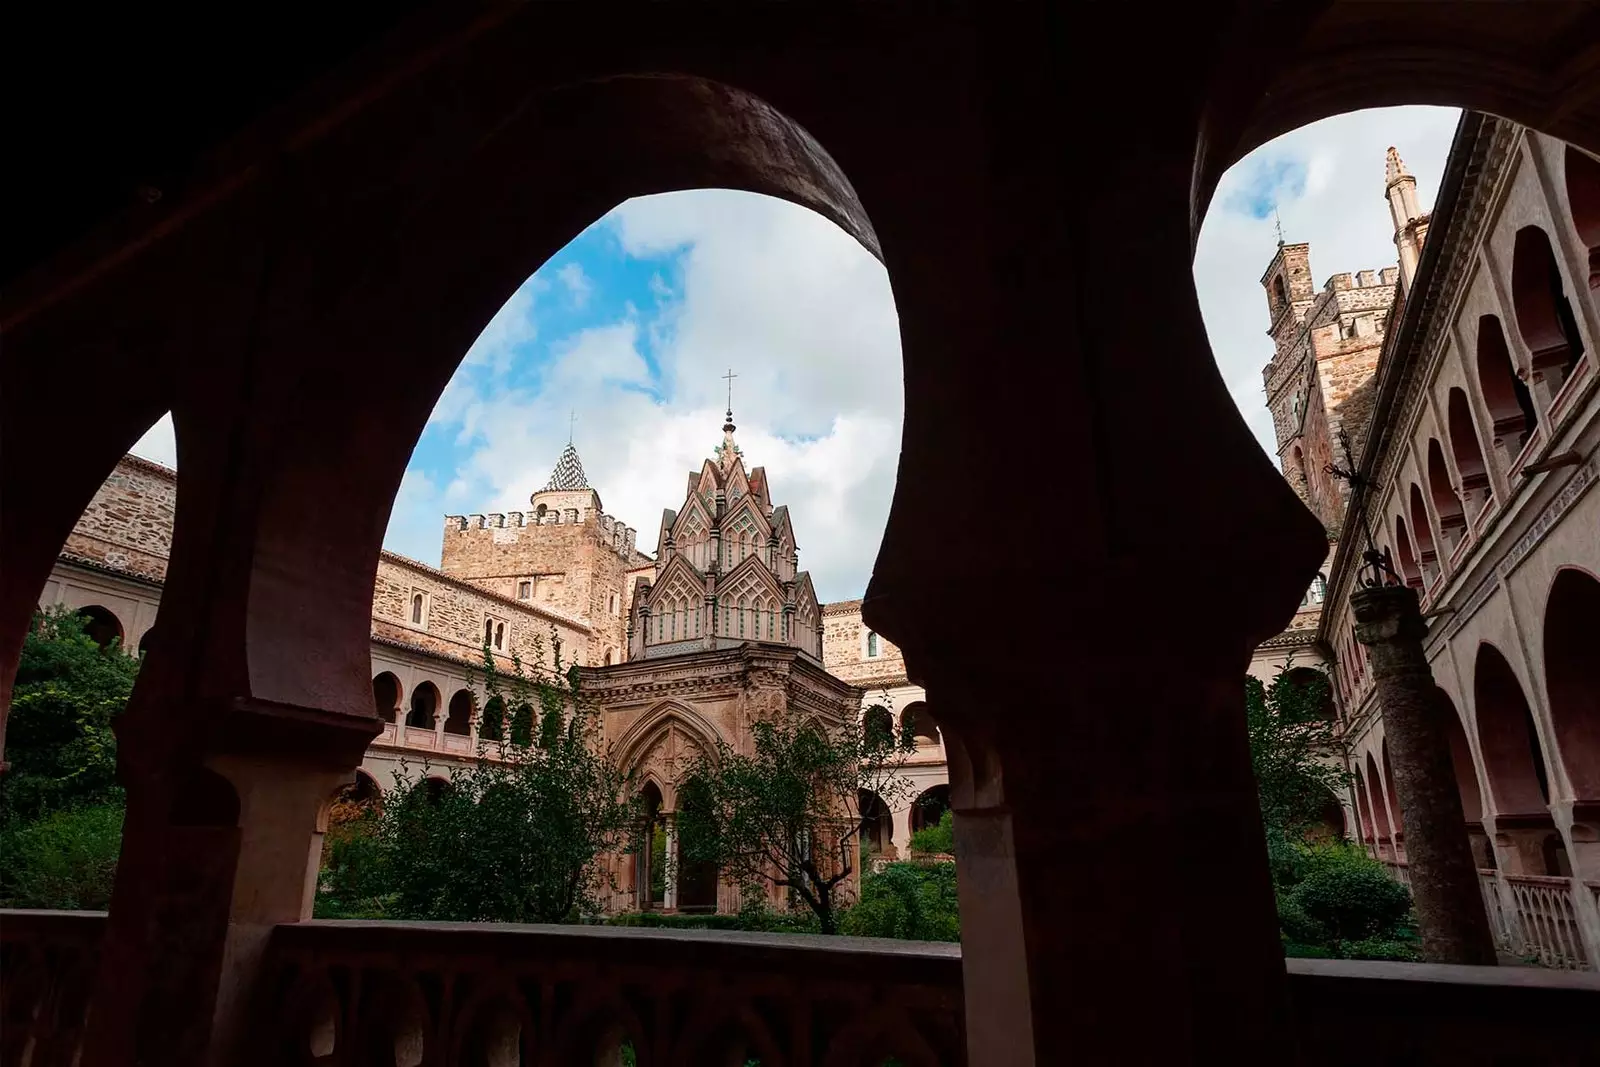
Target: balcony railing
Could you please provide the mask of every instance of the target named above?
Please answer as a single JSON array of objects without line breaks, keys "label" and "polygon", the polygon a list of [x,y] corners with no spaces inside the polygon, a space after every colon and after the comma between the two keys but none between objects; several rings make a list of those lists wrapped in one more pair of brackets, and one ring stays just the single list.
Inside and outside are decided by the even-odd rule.
[{"label": "balcony railing", "polygon": [[[1478,873],[1485,910],[1500,952],[1534,962],[1543,967],[1570,970],[1600,970],[1600,883],[1586,882],[1579,879],[1512,874],[1481,868]],[[1391,876],[1410,887],[1409,867],[1405,862],[1383,861]]]},{"label": "balcony railing", "polygon": [[[961,954],[957,945],[809,936],[598,927],[316,921],[279,926],[270,945],[253,1049],[262,1062],[437,1064],[741,1064],[874,1067],[887,1061],[929,1067],[965,1063]],[[1550,971],[1323,960],[1288,960],[1289,987],[1303,1064],[1389,1063],[1388,1053],[1403,1048],[1409,1064],[1559,1064],[1591,1062],[1597,1036],[1593,1023],[1600,977]],[[0,911],[1,1064],[71,1063],[82,1038],[105,914]],[[1070,1057],[1072,1035],[1062,1033],[1062,1063]],[[1159,1016],[1159,1003],[1139,1009]]]}]

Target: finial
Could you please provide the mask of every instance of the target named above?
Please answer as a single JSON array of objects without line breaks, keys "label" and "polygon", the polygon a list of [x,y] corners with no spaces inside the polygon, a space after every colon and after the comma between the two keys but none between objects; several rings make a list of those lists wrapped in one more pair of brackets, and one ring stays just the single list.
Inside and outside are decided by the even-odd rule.
[{"label": "finial", "polygon": [[1391,184],[1402,178],[1412,177],[1410,173],[1394,146],[1390,146],[1387,150],[1386,157],[1386,184]]},{"label": "finial", "polygon": [[569,419],[569,446],[573,445],[573,431],[575,423],[575,408],[570,412]]},{"label": "finial", "polygon": [[734,373],[730,367],[727,373],[722,376],[727,382],[727,407],[724,430],[726,432],[731,432],[736,428],[733,424],[733,420],[731,408],[731,394],[732,382],[738,375]]},{"label": "finial", "polygon": [[1273,210],[1278,247],[1281,248],[1285,245],[1285,242],[1279,210],[1275,203]]}]

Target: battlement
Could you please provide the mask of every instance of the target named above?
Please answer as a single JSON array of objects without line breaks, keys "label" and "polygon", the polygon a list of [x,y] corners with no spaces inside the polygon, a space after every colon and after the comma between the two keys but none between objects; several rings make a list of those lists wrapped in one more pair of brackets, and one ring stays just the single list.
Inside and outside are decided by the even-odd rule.
[{"label": "battlement", "polygon": [[1367,269],[1352,273],[1348,272],[1337,273],[1329,277],[1323,288],[1328,291],[1371,288],[1382,286],[1393,286],[1398,280],[1398,268],[1391,266],[1377,270]]},{"label": "battlement", "polygon": [[591,526],[597,537],[626,559],[631,559],[635,551],[637,531],[614,517],[592,508],[548,508],[539,512],[514,512],[446,516],[444,526],[446,533],[485,530],[529,529],[542,526]]}]

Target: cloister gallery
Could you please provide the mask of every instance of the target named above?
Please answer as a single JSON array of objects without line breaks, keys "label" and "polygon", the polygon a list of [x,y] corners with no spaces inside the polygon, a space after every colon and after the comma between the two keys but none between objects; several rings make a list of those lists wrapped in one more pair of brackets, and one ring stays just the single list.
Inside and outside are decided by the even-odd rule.
[{"label": "cloister gallery", "polygon": [[[1314,1062],[1571,1063],[1594,1059],[1596,992],[1589,978],[1546,971],[1282,959],[1239,703],[1252,650],[1284,629],[1327,554],[1326,533],[1250,438],[1214,368],[1189,275],[1195,236],[1222,171],[1268,137],[1338,111],[1412,101],[1451,104],[1503,117],[1589,152],[1600,150],[1600,23],[1589,5],[1241,4],[1171,8],[1021,6],[915,15],[904,9],[650,7],[628,13],[542,5],[343,7],[306,22],[278,9],[234,23],[132,10],[31,35],[23,71],[73,52],[76,96],[31,94],[7,140],[19,160],[4,259],[0,551],[0,696],[7,699],[28,620],[73,525],[127,448],[166,410],[177,428],[180,491],[161,621],[117,736],[129,807],[109,914],[4,915],[7,1057],[82,1062],[586,1062],[627,1030],[640,1063],[703,1063],[737,1051],[766,1063]],[[905,416],[896,496],[861,618],[901,650],[943,738],[957,823],[962,947],[579,928],[324,923],[308,920],[322,809],[383,727],[372,705],[370,619],[384,520],[423,422],[469,343],[510,291],[582,227],[628,196],[707,185],[769,193],[814,208],[883,259],[894,287],[904,358]],[[1008,610],[1013,631],[1049,636],[1050,670],[997,668],[943,610],[972,589]],[[1027,517],[1000,516],[954,567],[948,523],[1024,464],[1049,470]],[[1182,573],[1187,625],[1148,626]]]}]

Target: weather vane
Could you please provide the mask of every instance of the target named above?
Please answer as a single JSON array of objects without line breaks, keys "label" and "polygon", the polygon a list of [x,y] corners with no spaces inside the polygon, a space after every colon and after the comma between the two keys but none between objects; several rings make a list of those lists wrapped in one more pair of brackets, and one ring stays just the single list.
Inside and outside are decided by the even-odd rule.
[{"label": "weather vane", "polygon": [[1285,243],[1280,212],[1275,203],[1273,210],[1278,247],[1282,247]]},{"label": "weather vane", "polygon": [[575,409],[570,411],[569,420],[569,446],[571,446],[573,442],[574,429],[575,423]]},{"label": "weather vane", "polygon": [[1324,468],[1327,473],[1349,485],[1361,515],[1362,529],[1366,547],[1363,553],[1364,568],[1357,580],[1367,588],[1402,584],[1397,573],[1393,569],[1388,551],[1379,549],[1373,538],[1368,514],[1364,505],[1367,494],[1378,486],[1361,473],[1354,459],[1348,434],[1342,427],[1337,434],[1346,465],[1342,468],[1331,461]]}]

